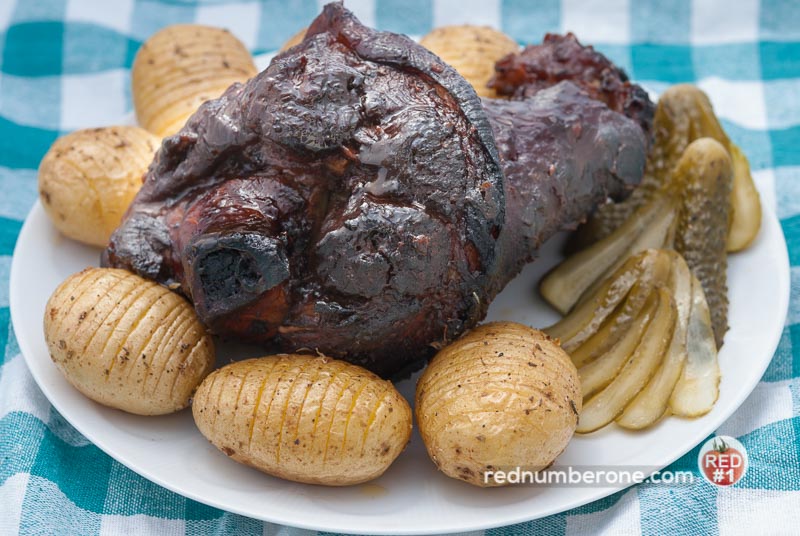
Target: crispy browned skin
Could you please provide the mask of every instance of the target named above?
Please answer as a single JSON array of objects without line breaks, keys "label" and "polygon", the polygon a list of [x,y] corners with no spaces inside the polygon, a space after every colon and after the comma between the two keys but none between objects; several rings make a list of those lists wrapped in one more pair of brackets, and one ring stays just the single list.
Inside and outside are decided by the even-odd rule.
[{"label": "crispy browned skin", "polygon": [[[166,139],[149,172],[145,184],[104,255],[103,264],[126,268],[179,289],[193,300],[199,315],[215,332],[291,350],[310,347],[361,365],[389,377],[430,356],[436,346],[450,341],[484,317],[488,304],[533,254],[542,241],[565,224],[573,225],[606,195],[618,195],[640,180],[644,159],[644,138],[634,123],[565,83],[552,89],[548,97],[524,102],[483,105],[469,84],[441,60],[406,37],[365,28],[340,4],[329,4],[310,27],[303,43],[277,56],[266,70],[244,85],[233,86],[220,99],[205,104],[178,135]],[[520,140],[511,143],[517,128]],[[519,221],[508,221],[507,211]]]},{"label": "crispy browned skin", "polygon": [[494,77],[488,85],[495,89],[498,95],[520,99],[529,97],[564,80],[570,80],[594,98],[603,102],[611,109],[621,113],[638,122],[647,135],[651,132],[655,106],[641,87],[629,81],[625,72],[616,66],[602,54],[594,50],[592,46],[582,46],[573,33],[562,35],[547,33],[542,44],[526,46],[521,52],[509,55],[496,63]]}]

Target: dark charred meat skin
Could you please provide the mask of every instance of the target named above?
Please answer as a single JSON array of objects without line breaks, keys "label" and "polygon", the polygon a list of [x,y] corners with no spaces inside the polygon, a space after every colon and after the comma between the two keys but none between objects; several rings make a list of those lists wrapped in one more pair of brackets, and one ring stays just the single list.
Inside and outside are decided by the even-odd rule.
[{"label": "dark charred meat skin", "polygon": [[625,72],[617,67],[602,54],[594,50],[592,46],[582,46],[573,33],[562,35],[547,33],[542,44],[528,46],[518,53],[509,55],[496,63],[494,78],[488,83],[499,95],[519,99],[527,98],[564,80],[572,81],[592,97],[603,102],[611,109],[623,114],[639,123],[647,136],[651,133],[655,106],[644,89],[629,81]]},{"label": "dark charred meat skin", "polygon": [[[243,85],[234,85],[219,99],[204,104],[179,133],[164,140],[142,188],[103,256],[103,265],[125,268],[178,289],[192,300],[201,319],[216,333],[291,351],[306,347],[357,363],[387,377],[414,366],[482,319],[491,300],[533,255],[535,247],[564,224],[573,225],[604,195],[620,195],[639,180],[644,159],[643,137],[633,123],[565,83],[529,102],[483,104],[469,84],[436,56],[403,36],[375,31],[361,25],[341,4],[329,4],[311,25],[303,43],[277,56],[266,70]],[[507,206],[533,227],[516,230],[507,217]],[[537,120],[559,127],[559,134],[547,134]],[[639,136],[612,129],[627,122]],[[517,180],[519,184],[510,190],[513,207],[506,202],[506,187]],[[542,207],[556,196],[563,209]],[[542,151],[542,157],[519,155],[530,150]],[[505,153],[498,155],[494,136]]]},{"label": "dark charred meat skin", "polygon": [[517,274],[524,264],[530,261],[541,244],[558,231],[576,228],[590,210],[610,197],[620,197],[631,191],[643,173],[647,144],[643,133],[634,122],[589,96],[570,81],[564,81],[542,90],[524,101],[484,99],[484,106],[493,130],[505,177],[506,224],[500,237],[500,282],[504,285]]}]

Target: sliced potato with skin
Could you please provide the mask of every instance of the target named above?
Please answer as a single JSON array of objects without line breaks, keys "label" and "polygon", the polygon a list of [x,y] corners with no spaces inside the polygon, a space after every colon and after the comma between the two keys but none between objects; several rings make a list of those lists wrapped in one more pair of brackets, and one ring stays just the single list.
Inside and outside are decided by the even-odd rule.
[{"label": "sliced potato with skin", "polygon": [[666,282],[670,267],[670,259],[663,251],[654,249],[644,251],[627,259],[594,293],[558,322],[544,330],[552,337],[559,339],[565,350],[569,352],[580,346],[599,330],[605,320],[625,298],[636,282],[643,286]]},{"label": "sliced potato with skin", "polygon": [[668,312],[668,304],[659,301],[659,294],[652,288],[638,315],[631,322],[628,330],[605,352],[592,362],[580,367],[578,371],[581,382],[582,396],[586,399],[606,387],[615,377],[638,347],[652,320],[659,312],[662,316]]},{"label": "sliced potato with skin", "polygon": [[94,246],[106,246],[113,231],[118,227],[125,212],[142,185],[144,176],[160,143],[159,139],[142,128],[131,126],[114,126],[101,128],[78,130],[57,139],[41,161],[38,173],[38,189],[43,208],[57,229],[67,237]]},{"label": "sliced potato with skin", "polygon": [[90,268],[68,278],[52,295],[45,310],[44,327],[45,338],[52,360],[68,381],[84,395],[104,405],[141,415],[159,415],[175,412],[187,406],[196,387],[214,366],[213,342],[188,302],[180,296],[164,287],[121,269]]},{"label": "sliced potato with skin", "polygon": [[711,317],[701,284],[697,278],[692,275],[692,304],[687,329],[687,359],[681,375],[669,400],[669,407],[673,414],[684,417],[696,417],[708,413],[713,407],[719,395],[720,372],[717,349],[711,324]]},{"label": "sliced potato with skin", "polygon": [[519,50],[519,45],[511,37],[496,29],[487,26],[455,25],[438,27],[420,39],[420,43],[458,71],[473,87],[478,95],[484,97],[496,97],[495,89],[486,86],[494,74],[494,66],[496,62],[509,54]]},{"label": "sliced potato with skin", "polygon": [[166,27],[149,38],[137,52],[132,68],[131,77],[134,106],[139,124],[157,136],[166,137],[176,133],[203,102],[218,97],[233,83],[246,81],[257,73],[252,57],[244,45],[227,30],[194,24],[181,24]]},{"label": "sliced potato with skin", "polygon": [[353,485],[371,480],[383,474],[409,442],[412,424],[412,413],[408,404],[391,383],[356,365],[324,357],[295,354],[282,354],[232,363],[214,372],[198,388],[192,407],[195,422],[202,434],[214,445],[232,459],[278,477],[299,482],[336,486]]},{"label": "sliced potato with skin", "polygon": [[478,486],[495,486],[505,484],[492,476],[497,469],[506,471],[518,467],[535,472],[549,466],[566,447],[574,432],[581,406],[581,400],[577,372],[569,357],[557,343],[540,331],[513,322],[494,322],[477,327],[438,352],[419,380],[416,392],[416,412],[421,436],[431,458],[440,470],[450,477]]},{"label": "sliced potato with skin", "polygon": [[539,289],[545,300],[564,315],[576,305],[586,301],[604,281],[605,277],[618,269],[630,256],[649,248],[662,248],[670,242],[676,215],[674,204],[668,196],[660,196],[642,207],[620,227],[607,237],[568,258],[545,276],[541,281]]},{"label": "sliced potato with skin", "polygon": [[677,314],[673,336],[663,362],[650,381],[625,409],[616,422],[622,427],[632,429],[643,429],[653,424],[661,418],[667,410],[670,397],[681,374],[688,354],[687,343],[687,332],[692,303],[692,274],[684,259],[674,251],[670,251],[673,261],[669,286],[676,304]]},{"label": "sliced potato with skin", "polygon": [[660,286],[657,290],[659,304],[656,315],[650,323],[634,353],[615,378],[601,391],[589,399],[584,405],[576,431],[580,433],[588,433],[603,427],[615,419],[625,407],[647,383],[661,363],[672,336],[676,315],[675,303],[667,289]]}]

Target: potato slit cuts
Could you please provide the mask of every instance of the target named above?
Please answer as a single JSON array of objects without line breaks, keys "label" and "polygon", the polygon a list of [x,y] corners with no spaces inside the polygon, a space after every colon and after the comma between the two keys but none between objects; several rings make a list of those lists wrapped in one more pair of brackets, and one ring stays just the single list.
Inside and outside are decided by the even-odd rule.
[{"label": "potato slit cuts", "polygon": [[[136,317],[133,321],[129,328],[125,331],[117,345],[115,352],[111,356],[109,360],[108,373],[105,375],[107,380],[117,361],[119,356],[125,353],[129,354],[130,352],[126,345],[130,339],[132,333],[137,331],[142,321],[149,311],[150,308],[158,302],[161,302],[165,294],[171,291],[161,287],[148,289],[145,294],[152,294],[147,303],[143,305],[142,310],[138,312]],[[119,324],[114,329],[115,333],[119,326]],[[121,317],[124,320],[126,316]]]},{"label": "potato slit cuts", "polygon": [[[323,357],[295,354],[280,354],[230,364],[215,372],[199,387],[193,406],[193,414],[198,427],[208,440],[229,457],[275,476],[300,482],[339,486],[361,483],[380,476],[404,448],[410,437],[412,415],[408,404],[390,383],[357,366]],[[240,396],[232,390],[234,377],[244,384]],[[218,390],[221,398],[215,399]]]},{"label": "potato slit cuts", "polygon": [[248,440],[248,449],[252,443],[256,420],[257,411],[260,405],[265,388],[270,376],[269,375],[277,364],[273,363],[269,370],[264,376],[262,381],[258,389],[255,401],[254,400],[253,410],[250,417]]},{"label": "potato slit cuts", "polygon": [[330,375],[328,382],[324,391],[321,396],[320,400],[322,401],[319,405],[316,416],[314,419],[314,426],[312,431],[312,435],[315,436],[320,420],[324,406],[324,403],[330,390],[331,386],[335,384],[335,380],[339,377],[338,371]]},{"label": "potato slit cuts", "polygon": [[245,81],[256,74],[257,70],[247,49],[235,36],[225,30],[199,25],[174,25],[162,29],[147,40],[136,54],[131,75],[134,106],[139,123],[148,130],[161,137],[169,136],[176,133],[203,102],[218,97],[233,83]]},{"label": "potato slit cuts", "polygon": [[152,352],[148,351],[151,345],[154,341],[160,345],[163,343],[163,335],[157,338],[157,335],[161,335],[173,328],[177,319],[183,317],[184,311],[179,302],[165,313],[161,322],[156,329],[152,330],[145,340],[134,354],[141,357],[143,360],[147,360],[147,355]]},{"label": "potato slit cuts", "polygon": [[294,432],[290,435],[298,439],[301,433],[300,428],[302,424],[302,420],[301,417],[305,408],[309,396],[312,392],[316,393],[317,387],[322,376],[323,376],[323,372],[317,369],[313,371],[313,373],[306,382],[306,387],[304,391],[302,400],[297,411],[293,412],[293,418],[295,422],[289,423],[294,425]]},{"label": "potato slit cuts", "polygon": [[79,130],[58,138],[41,161],[38,173],[38,187],[42,205],[56,228],[67,237],[93,246],[106,246],[111,234],[120,223],[123,215],[141,186],[143,177],[159,144],[159,139],[143,129],[130,126],[119,126]]},{"label": "potato slit cuts", "polygon": [[481,487],[501,485],[490,476],[495,471],[517,467],[537,471],[551,464],[567,445],[576,427],[582,402],[577,371],[568,356],[556,342],[540,331],[513,322],[495,322],[475,328],[460,339],[440,350],[419,380],[416,393],[416,412],[421,434],[429,455],[436,466],[448,476]]},{"label": "potato slit cuts", "polygon": [[364,383],[356,393],[347,412],[344,426],[343,431],[344,429],[342,440],[341,450],[344,450],[347,443],[347,438],[350,426],[350,423],[358,401],[361,396],[370,384]]},{"label": "potato slit cuts", "polygon": [[484,97],[497,97],[494,89],[487,86],[494,73],[495,63],[509,54],[519,50],[519,44],[503,32],[487,26],[454,25],[435,28],[420,39],[420,44],[430,50],[455,69],[471,84],[478,95]]},{"label": "potato slit cuts", "polygon": [[[267,407],[263,414],[266,418],[262,420],[258,436],[263,439],[266,440],[268,429],[265,425],[269,416],[271,413],[273,404],[275,401],[281,385],[281,374],[285,373],[289,363],[285,361],[278,361],[272,369],[267,373],[263,373],[266,379],[274,382],[274,386],[271,394],[267,399]],[[274,378],[276,371],[279,373],[277,379]],[[219,400],[216,408],[220,407]]]},{"label": "potato slit cuts", "polygon": [[[103,345],[98,350],[97,355],[107,355],[108,347],[111,341],[118,331],[119,326],[125,317],[131,305],[146,294],[151,288],[146,285],[140,285],[138,281],[134,279],[132,287],[124,289],[121,299],[114,304],[109,306],[110,310],[110,314],[104,319],[103,324],[107,327],[104,329],[97,329],[90,338],[84,351],[88,351],[89,347],[95,342],[95,336],[100,335],[99,344]],[[110,292],[119,292],[118,280],[117,285],[108,287]],[[124,308],[121,304],[125,304]]]},{"label": "potato slit cuts", "polygon": [[284,430],[289,406],[292,401],[292,394],[295,388],[299,385],[298,378],[306,371],[310,364],[311,363],[304,363],[299,368],[294,378],[290,382],[286,389],[286,399],[283,405],[283,408],[280,414],[281,418],[276,435],[278,439],[275,459],[277,464],[280,464],[281,451],[283,443]]},{"label": "potato slit cuts", "polygon": [[334,410],[332,413],[331,418],[326,436],[326,440],[323,458],[323,462],[327,461],[329,456],[331,455],[331,441],[335,427],[334,426],[337,422],[337,418],[340,420],[343,411],[335,411],[339,407],[343,400],[346,400],[347,395],[351,395],[351,386],[355,384],[355,381],[351,379],[339,393],[334,406],[333,405]]},{"label": "potato slit cuts", "polygon": [[153,352],[144,359],[144,365],[148,372],[146,376],[142,381],[142,388],[144,392],[150,391],[154,391],[157,385],[158,378],[153,383],[153,376],[151,372],[154,368],[164,370],[162,365],[165,365],[159,361],[158,356],[162,355],[166,348],[175,346],[173,342],[176,338],[177,333],[183,334],[191,324],[193,320],[191,315],[184,311],[175,319],[171,330],[164,334],[163,338],[160,340],[155,352]]},{"label": "potato slit cuts", "polygon": [[[182,361],[182,355],[189,343],[183,342],[195,326],[189,317],[181,329],[179,337],[174,335],[164,344],[168,345],[174,340],[178,350],[164,356],[163,360],[159,363],[153,362],[152,366],[156,366],[162,370],[154,379],[153,390],[157,389],[161,381],[165,374],[169,374],[171,370],[170,365],[174,358]],[[203,341],[202,337],[198,339],[192,346]]]},{"label": "potato slit cuts", "polygon": [[[204,358],[206,351],[204,347],[209,341],[204,337],[199,337],[197,341],[188,352],[186,358],[179,362],[177,366],[177,372],[171,380],[167,379],[170,383],[169,393],[171,397],[179,386],[179,381],[183,375],[185,375],[188,369],[190,374],[193,368],[199,366],[203,366],[202,361]],[[157,383],[156,389],[159,388]],[[201,362],[197,363],[199,359]]]},{"label": "potato slit cuts", "polygon": [[[89,340],[81,351],[81,354],[102,355],[108,355],[107,348],[111,338],[114,334],[120,320],[128,309],[129,305],[144,294],[145,289],[135,277],[129,277],[117,282],[115,286],[109,288],[108,293],[97,301],[97,307],[106,307],[109,312],[100,322],[96,322],[91,326],[85,328],[90,331]],[[111,294],[121,294],[124,298],[115,300]],[[83,337],[82,331],[76,332],[76,338]],[[105,298],[110,298],[107,304]],[[114,328],[110,328],[113,322]],[[101,346],[98,349],[95,345]]]},{"label": "potato slit cuts", "polygon": [[378,413],[382,407],[385,400],[390,395],[390,391],[387,389],[376,402],[373,409],[372,409],[362,436],[362,443],[361,454],[363,457],[367,442],[367,437],[376,421]]},{"label": "potato slit cuts", "polygon": [[[62,291],[64,295],[69,296],[70,304],[66,312],[61,316],[59,324],[53,328],[59,331],[63,328],[63,322],[67,320],[71,315],[75,307],[77,307],[83,297],[89,293],[94,282],[99,279],[102,275],[94,271],[86,270],[63,283],[64,287]],[[52,319],[54,316],[54,310],[49,310]],[[74,291],[78,289],[82,289],[79,294]],[[108,294],[106,293],[100,297],[103,298]],[[86,351],[85,347],[82,352]]]},{"label": "potato slit cuts", "polygon": [[[91,268],[72,276],[59,286],[48,301],[44,321],[45,340],[54,363],[70,383],[86,396],[104,405],[141,415],[158,415],[174,412],[186,407],[195,388],[214,366],[213,344],[187,301],[163,287],[122,270]],[[179,331],[183,333],[191,332],[196,339],[178,339],[185,347],[164,346],[164,339],[174,342],[171,335]],[[147,389],[148,380],[154,377],[163,379]],[[149,364],[143,351],[153,355]],[[153,352],[154,342],[159,343]]]}]

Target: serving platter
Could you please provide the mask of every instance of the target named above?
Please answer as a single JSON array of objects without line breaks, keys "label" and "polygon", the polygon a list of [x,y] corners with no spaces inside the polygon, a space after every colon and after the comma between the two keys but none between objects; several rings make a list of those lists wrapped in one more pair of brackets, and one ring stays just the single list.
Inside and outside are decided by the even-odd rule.
[{"label": "serving platter", "polygon": [[[206,441],[195,427],[189,410],[165,417],[140,417],[103,407],[83,397],[65,381],[49,358],[42,331],[42,316],[48,296],[66,276],[98,263],[100,251],[60,237],[37,202],[22,228],[13,258],[10,281],[11,314],[19,344],[32,375],[50,402],[75,428],[113,458],[153,482],[206,504],[262,520],[310,529],[350,533],[423,534],[466,531],[511,524],[560,512],[601,498],[622,489],[624,485],[604,487],[519,487],[480,489],[450,479],[437,472],[416,432],[408,448],[382,477],[370,483],[349,488],[329,488],[286,482],[233,462]],[[772,208],[765,205],[762,228],[753,246],[729,258],[730,328],[719,356],[723,376],[719,400],[713,410],[701,419],[687,420],[668,417],[647,431],[632,434],[613,425],[592,434],[575,437],[554,466],[618,466],[663,468],[702,441],[739,407],[756,385],[771,360],[784,326],[789,294],[789,263],[782,231]],[[538,260],[527,267],[491,304],[488,320],[512,320],[537,327],[549,325],[558,317],[539,297],[535,289],[540,276],[559,261],[562,236],[556,236],[545,245]],[[218,365],[240,357],[260,355],[258,348],[221,344],[218,351]],[[412,401],[416,377],[399,383],[400,391]]]},{"label": "serving platter", "polygon": [[[65,239],[53,227],[38,202],[23,224],[13,258],[10,279],[11,315],[19,345],[32,375],[50,402],[76,429],[113,458],[149,480],[199,502],[258,519],[308,529],[361,534],[426,534],[467,531],[506,525],[550,515],[608,496],[626,486],[590,487],[518,487],[479,489],[443,476],[433,465],[416,430],[408,447],[382,477],[370,483],[349,488],[329,488],[286,482],[233,462],[211,445],[196,429],[189,410],[165,417],[139,417],[104,407],[82,396],[66,382],[49,358],[42,330],[43,311],[50,294],[66,277],[86,267],[99,265],[100,250]],[[699,419],[666,418],[645,432],[631,433],[613,425],[587,436],[576,436],[553,466],[663,468],[699,444],[742,404],[764,373],[775,351],[785,322],[790,290],[788,255],[784,238],[772,205],[769,185],[755,179],[764,200],[762,228],[752,247],[729,257],[729,330],[719,356],[722,375],[720,397],[712,412]],[[511,320],[539,328],[553,323],[559,316],[536,293],[539,278],[561,260],[562,234],[545,243],[538,260],[525,268],[492,303],[486,320]],[[218,345],[218,366],[239,358],[261,355],[258,348],[225,343]],[[401,392],[412,404],[416,376],[397,384]],[[268,66],[272,53],[255,57],[259,70]],[[134,124],[132,115],[120,122]]]}]

